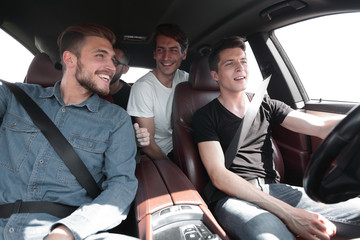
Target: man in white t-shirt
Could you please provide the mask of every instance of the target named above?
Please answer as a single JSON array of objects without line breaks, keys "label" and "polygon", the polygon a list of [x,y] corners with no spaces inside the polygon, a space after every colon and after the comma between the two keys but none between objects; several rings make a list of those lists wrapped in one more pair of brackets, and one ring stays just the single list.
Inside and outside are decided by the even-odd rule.
[{"label": "man in white t-shirt", "polygon": [[129,115],[133,116],[142,128],[147,128],[150,134],[150,145],[143,148],[144,153],[153,159],[164,159],[171,158],[171,153],[173,148],[172,139],[171,117],[173,97],[176,85],[181,82],[188,80],[188,73],[178,69],[182,61],[186,59],[188,44],[188,39],[183,31],[178,25],[172,24],[161,24],[156,28],[154,39],[155,44],[153,54],[156,64],[156,68],[139,79],[133,85],[130,94],[127,110]]}]

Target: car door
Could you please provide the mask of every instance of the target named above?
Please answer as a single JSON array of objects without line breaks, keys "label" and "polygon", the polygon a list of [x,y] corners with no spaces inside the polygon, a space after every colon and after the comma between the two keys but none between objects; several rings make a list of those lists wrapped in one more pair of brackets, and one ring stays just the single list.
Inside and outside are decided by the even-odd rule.
[{"label": "car door", "polygon": [[[330,116],[338,114],[345,114],[360,102],[360,96],[357,89],[358,76],[357,71],[358,62],[357,57],[360,53],[360,48],[357,43],[360,39],[360,29],[351,26],[360,20],[360,13],[347,13],[335,14],[314,18],[275,29],[271,32],[259,33],[253,35],[248,38],[263,74],[267,75],[272,74],[272,79],[268,89],[269,96],[284,101],[294,109],[320,116]],[[284,159],[285,169],[285,182],[297,185],[302,185],[302,178],[308,162],[322,140],[316,137],[302,135],[287,130],[281,127],[274,127],[273,133]]]}]

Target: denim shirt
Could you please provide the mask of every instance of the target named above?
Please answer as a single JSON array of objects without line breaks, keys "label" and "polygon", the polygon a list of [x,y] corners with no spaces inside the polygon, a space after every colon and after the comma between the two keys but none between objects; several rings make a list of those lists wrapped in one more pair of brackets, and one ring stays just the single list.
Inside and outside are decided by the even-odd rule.
[{"label": "denim shirt", "polygon": [[123,109],[102,99],[95,94],[81,104],[73,105],[65,105],[60,94],[60,82],[56,82],[55,87],[47,88],[31,84],[18,84],[46,113],[70,143],[98,183],[105,174],[106,179],[102,184],[103,191],[97,198],[93,199],[89,196],[55,152],[52,147],[40,131],[34,124],[26,112],[6,86],[0,85],[0,117],[2,121],[0,132],[0,204],[12,203],[17,200],[30,201],[45,201],[54,202],[80,207],[68,217],[60,219],[44,213],[34,214],[23,213],[19,214],[14,214],[8,219],[0,219],[0,239],[27,239],[28,234],[33,234],[36,226],[46,226],[47,233],[57,224],[64,224],[72,231],[76,239],[82,239],[99,231],[109,229],[117,225],[126,217],[137,190],[137,180],[135,176],[135,166],[136,142],[130,117]]}]

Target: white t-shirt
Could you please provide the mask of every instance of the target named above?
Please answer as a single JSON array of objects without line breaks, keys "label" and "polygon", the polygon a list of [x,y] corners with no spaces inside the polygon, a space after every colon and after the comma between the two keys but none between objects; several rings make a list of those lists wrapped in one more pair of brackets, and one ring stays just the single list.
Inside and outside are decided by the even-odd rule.
[{"label": "white t-shirt", "polygon": [[154,139],[157,144],[166,155],[173,149],[172,139],[171,116],[174,91],[178,83],[188,81],[188,73],[181,70],[177,70],[173,80],[172,88],[165,87],[155,76],[151,71],[136,81],[131,88],[127,109],[128,114],[135,117],[140,117],[149,118],[154,117],[155,133]]}]

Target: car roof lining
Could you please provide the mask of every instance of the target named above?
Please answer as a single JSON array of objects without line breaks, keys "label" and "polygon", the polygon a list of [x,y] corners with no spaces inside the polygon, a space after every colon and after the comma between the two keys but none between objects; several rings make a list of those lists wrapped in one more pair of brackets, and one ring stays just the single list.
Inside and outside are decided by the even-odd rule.
[{"label": "car roof lining", "polygon": [[[130,64],[133,66],[150,68],[155,67],[150,46],[154,28],[159,24],[165,22],[179,24],[185,31],[189,37],[190,43],[188,54],[188,58],[195,58],[200,55],[199,51],[204,45],[208,45],[222,37],[232,35],[240,35],[245,38],[260,32],[268,32],[276,28],[308,18],[312,18],[324,14],[349,11],[360,10],[360,1],[352,0],[344,0],[339,3],[335,0],[241,0],[243,1],[233,0],[222,1],[219,9],[219,0],[164,0],[150,1],[146,0],[130,1],[123,1],[103,0],[101,5],[97,2],[88,1],[84,2],[67,0],[59,1],[36,0],[32,1],[21,0],[23,1],[11,1],[0,8],[0,19],[1,27],[17,40],[21,39],[21,43],[33,53],[46,52],[52,60],[59,59],[56,43],[57,36],[69,25],[84,22],[95,22],[107,26],[115,32],[118,38],[123,39],[125,35],[136,36],[144,36],[146,41],[122,40],[127,45],[132,55]],[[184,60],[183,67],[185,71],[189,69],[192,60]],[[306,4],[295,12],[293,8],[288,6]],[[272,18],[269,22],[266,16],[270,14]],[[143,19],[147,21],[139,21],[138,15]],[[100,16],[105,11],[106,17]],[[331,2],[328,6],[323,2]]]}]

